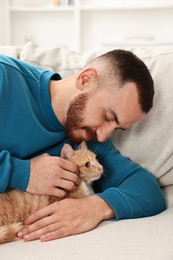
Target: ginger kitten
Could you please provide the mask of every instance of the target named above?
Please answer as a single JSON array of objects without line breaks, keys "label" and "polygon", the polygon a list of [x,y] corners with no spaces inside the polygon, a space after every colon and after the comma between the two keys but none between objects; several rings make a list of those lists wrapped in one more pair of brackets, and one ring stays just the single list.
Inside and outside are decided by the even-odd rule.
[{"label": "ginger kitten", "polygon": [[[30,193],[24,192],[14,189],[12,189],[0,194],[0,243],[10,242],[20,239],[16,237],[16,233],[23,227],[22,223],[26,217],[30,215],[34,212],[56,201],[60,200],[59,198],[51,196],[35,195]],[[81,180],[75,191],[68,194],[67,198],[80,198],[89,196],[94,193],[92,189],[91,185],[93,181],[99,179],[103,171],[103,167],[98,162],[94,153],[87,149],[86,143],[82,142],[79,146],[77,150],[74,151],[70,145],[66,144],[63,147],[60,156],[73,162],[78,166],[79,172],[79,176]]]}]

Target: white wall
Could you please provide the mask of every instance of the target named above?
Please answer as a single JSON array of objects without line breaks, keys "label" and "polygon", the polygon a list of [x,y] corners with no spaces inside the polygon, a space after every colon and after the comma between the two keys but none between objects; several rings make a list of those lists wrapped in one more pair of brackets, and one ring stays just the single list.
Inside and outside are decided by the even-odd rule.
[{"label": "white wall", "polygon": [[0,43],[1,45],[5,45],[8,44],[9,40],[9,36],[8,31],[9,26],[8,22],[9,18],[8,12],[7,10],[8,0],[0,0]]},{"label": "white wall", "polygon": [[[173,0],[96,0],[76,0],[76,6],[69,8],[64,7],[61,9],[53,9],[53,2],[56,0],[0,0],[0,45],[23,45],[26,41],[31,39],[39,45],[48,46],[52,45],[63,44],[69,47],[75,51],[79,51],[83,52],[93,49],[107,49],[122,45],[143,45],[166,44],[173,43],[173,36],[172,32],[173,24]],[[29,11],[27,9],[33,6],[35,8],[41,7],[36,11],[33,9]],[[21,10],[16,6],[25,6],[26,8]],[[40,8],[47,6],[48,10]],[[14,7],[13,10],[9,8]]]}]

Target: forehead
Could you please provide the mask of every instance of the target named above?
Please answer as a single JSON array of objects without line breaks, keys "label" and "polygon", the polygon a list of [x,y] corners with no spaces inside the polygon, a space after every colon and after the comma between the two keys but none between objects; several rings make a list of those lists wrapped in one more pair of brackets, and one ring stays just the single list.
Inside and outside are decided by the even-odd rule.
[{"label": "forehead", "polygon": [[107,99],[107,103],[104,108],[107,112],[107,113],[111,113],[114,117],[115,121],[119,123],[121,127],[127,128],[138,121],[143,118],[144,114],[141,110],[141,107],[139,101],[137,88],[135,83],[131,82],[127,82],[124,86],[113,92],[105,94],[105,99]]}]

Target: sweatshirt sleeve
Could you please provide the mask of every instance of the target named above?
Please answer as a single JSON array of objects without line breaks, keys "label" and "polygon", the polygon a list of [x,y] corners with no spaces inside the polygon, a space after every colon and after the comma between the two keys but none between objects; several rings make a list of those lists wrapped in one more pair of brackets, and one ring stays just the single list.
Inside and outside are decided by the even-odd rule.
[{"label": "sweatshirt sleeve", "polygon": [[30,168],[30,164],[29,160],[22,160],[17,158],[11,157],[10,153],[7,151],[5,150],[0,152],[0,192],[4,192],[7,188],[14,188],[22,190],[26,190],[27,184],[28,184]]},{"label": "sweatshirt sleeve", "polygon": [[158,183],[154,177],[145,169],[141,167],[127,158],[118,153],[112,145],[107,141],[103,143],[97,143],[97,145],[91,145],[91,149],[95,151],[98,159],[104,168],[104,172],[101,178],[93,184],[93,187],[98,196],[102,198],[108,203],[115,213],[115,219],[125,219],[134,218],[145,217],[157,214],[161,212],[166,209],[166,202],[162,192]]}]

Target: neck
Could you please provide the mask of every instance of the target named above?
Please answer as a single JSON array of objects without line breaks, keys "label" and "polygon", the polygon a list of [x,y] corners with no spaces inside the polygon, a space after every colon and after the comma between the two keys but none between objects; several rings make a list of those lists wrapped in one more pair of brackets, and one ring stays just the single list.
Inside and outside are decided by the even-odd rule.
[{"label": "neck", "polygon": [[66,115],[69,104],[71,100],[72,100],[75,93],[74,86],[74,77],[68,77],[68,78],[61,80],[55,81],[57,80],[50,80],[49,90],[50,92],[50,97],[53,110],[60,123],[63,125],[65,124]]}]

